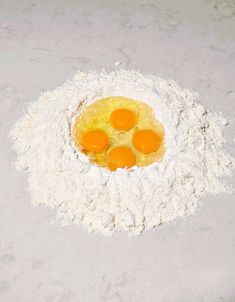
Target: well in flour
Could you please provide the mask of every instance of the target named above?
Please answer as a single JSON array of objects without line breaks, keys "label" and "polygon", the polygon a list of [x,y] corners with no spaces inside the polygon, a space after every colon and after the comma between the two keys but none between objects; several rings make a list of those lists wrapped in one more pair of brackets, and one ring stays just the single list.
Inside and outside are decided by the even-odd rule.
[{"label": "well in flour", "polygon": [[132,168],[134,165],[139,166],[147,166],[162,159],[164,152],[164,126],[157,120],[152,108],[144,103],[139,101],[124,97],[115,96],[113,97],[105,98],[94,102],[90,105],[85,107],[83,111],[79,114],[72,128],[72,134],[75,144],[80,151],[85,153],[93,163],[112,170],[125,167]]},{"label": "well in flour", "polygon": [[[115,231],[124,230],[133,235],[139,235],[143,230],[152,228],[162,223],[170,222],[177,217],[193,214],[198,207],[203,195],[228,192],[229,188],[223,181],[223,177],[229,176],[234,165],[234,160],[223,150],[223,142],[222,131],[225,121],[221,116],[210,112],[197,102],[197,95],[179,87],[175,82],[129,70],[120,70],[112,73],[100,72],[77,72],[72,80],[50,92],[43,94],[38,101],[31,104],[26,115],[15,124],[10,134],[14,142],[14,147],[18,154],[16,168],[28,170],[28,184],[33,203],[38,204],[45,204],[57,209],[59,215],[63,220],[81,224],[90,232],[100,232],[105,235],[110,235]],[[157,162],[145,167],[133,167],[132,171],[125,169],[118,169],[112,172],[107,169],[91,163],[88,157],[77,149],[72,138],[72,127],[77,116],[88,106],[97,100],[119,95],[142,101],[152,107],[157,118],[164,126],[165,136],[165,153],[161,162]]]}]

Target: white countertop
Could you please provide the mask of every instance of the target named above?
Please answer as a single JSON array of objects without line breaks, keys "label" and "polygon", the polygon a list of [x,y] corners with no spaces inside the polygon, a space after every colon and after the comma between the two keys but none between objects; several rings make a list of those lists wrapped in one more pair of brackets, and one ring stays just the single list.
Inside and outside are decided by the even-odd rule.
[{"label": "white countertop", "polygon": [[[176,80],[180,85],[199,92],[201,102],[215,112],[222,111],[229,120],[234,120],[235,104],[235,1],[192,0],[158,1],[77,1],[73,0],[61,1],[0,1],[0,154],[0,302],[7,302],[204,302],[235,302],[235,208],[234,195],[224,195],[207,198],[201,210],[195,215],[146,232],[140,238],[128,238],[125,233],[116,234],[113,239],[89,234],[77,225],[62,226],[59,220],[51,225],[56,212],[46,207],[33,207],[26,191],[26,174],[16,171],[11,165],[16,156],[10,149],[10,143],[7,136],[12,123],[22,115],[27,102],[36,100],[41,92],[56,87],[72,76],[76,70],[130,68]],[[234,123],[226,127],[227,148],[234,156]],[[115,66],[115,61],[121,61],[121,66]]]}]

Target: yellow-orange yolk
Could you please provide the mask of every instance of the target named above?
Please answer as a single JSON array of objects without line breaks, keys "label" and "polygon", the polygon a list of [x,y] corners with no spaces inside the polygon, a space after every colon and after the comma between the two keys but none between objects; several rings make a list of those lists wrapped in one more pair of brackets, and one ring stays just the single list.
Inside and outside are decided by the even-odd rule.
[{"label": "yellow-orange yolk", "polygon": [[135,113],[132,111],[128,109],[121,108],[112,112],[110,116],[110,122],[114,129],[115,128],[117,130],[122,130],[126,131],[129,130],[135,126],[137,122],[137,118]]},{"label": "yellow-orange yolk", "polygon": [[107,161],[108,165],[111,170],[115,170],[118,168],[123,168],[127,167],[129,168],[135,165],[136,161],[135,155],[134,154],[130,148],[125,146],[119,146],[114,148],[108,153],[107,157]]},{"label": "yellow-orange yolk", "polygon": [[155,131],[146,129],[147,130],[140,130],[134,133],[132,140],[132,142],[135,148],[139,151],[145,154],[148,154],[154,152],[160,147],[161,143],[161,138]]},{"label": "yellow-orange yolk", "polygon": [[82,140],[82,144],[85,150],[91,152],[95,153],[99,153],[106,149],[108,147],[109,143],[109,139],[105,132],[101,130],[94,130],[92,131],[86,132],[83,136]]}]

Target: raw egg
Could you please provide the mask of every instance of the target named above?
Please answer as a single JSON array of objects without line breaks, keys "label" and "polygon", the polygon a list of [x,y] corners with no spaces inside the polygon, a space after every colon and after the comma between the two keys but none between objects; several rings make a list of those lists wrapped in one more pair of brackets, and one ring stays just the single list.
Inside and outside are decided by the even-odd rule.
[{"label": "raw egg", "polygon": [[129,168],[135,165],[136,161],[136,159],[132,149],[126,146],[119,146],[114,148],[108,153],[107,158],[108,167],[112,170],[116,170],[118,168],[125,168],[125,167]]},{"label": "raw egg", "polygon": [[134,133],[133,138],[132,140],[133,144],[137,150],[143,153],[148,154],[155,152],[160,146],[161,144],[161,139],[158,134],[154,131],[150,129],[146,129],[142,130],[139,130]]},{"label": "raw egg", "polygon": [[136,118],[136,114],[132,111],[128,109],[122,108],[121,108],[113,111],[110,116],[110,122],[113,127],[117,130],[125,130],[125,131],[129,130],[135,126],[136,124],[137,119]]},{"label": "raw egg", "polygon": [[72,129],[75,146],[89,157],[90,161],[113,171],[119,168],[130,168],[134,166],[146,166],[155,162],[160,162],[164,154],[164,129],[162,124],[156,118],[153,109],[145,103],[140,101],[120,96],[112,96],[94,102],[79,112]]},{"label": "raw egg", "polygon": [[103,151],[107,148],[109,144],[109,140],[108,137],[104,131],[100,130],[92,130],[94,131],[89,131],[84,134],[82,140],[82,144],[85,150],[88,151],[96,153],[99,153]]}]

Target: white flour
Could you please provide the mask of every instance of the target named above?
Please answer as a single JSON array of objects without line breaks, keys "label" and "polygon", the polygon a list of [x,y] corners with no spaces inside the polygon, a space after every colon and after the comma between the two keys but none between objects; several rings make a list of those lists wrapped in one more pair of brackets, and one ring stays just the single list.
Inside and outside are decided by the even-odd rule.
[{"label": "white flour", "polygon": [[[124,230],[133,235],[138,235],[144,230],[171,221],[176,217],[193,214],[199,205],[202,196],[221,192],[228,192],[227,186],[221,181],[221,177],[230,175],[234,161],[222,148],[223,144],[222,129],[226,122],[222,117],[208,111],[201,105],[195,102],[197,96],[189,91],[181,88],[172,81],[167,81],[157,77],[149,76],[133,71],[123,70],[111,73],[78,72],[73,79],[62,86],[42,95],[37,102],[31,104],[26,115],[16,123],[11,133],[18,156],[16,168],[28,170],[29,191],[35,204],[45,204],[58,209],[59,216],[63,217],[65,221],[71,221],[84,225],[89,232],[100,232],[105,235],[109,235],[118,230]],[[132,173],[123,168],[113,172],[91,164],[86,156],[75,149],[71,136],[71,127],[76,116],[89,104],[99,99],[114,95],[120,95],[143,101],[153,107],[157,118],[165,126],[165,144],[166,152],[161,163],[157,163],[143,168],[136,167]]]}]

